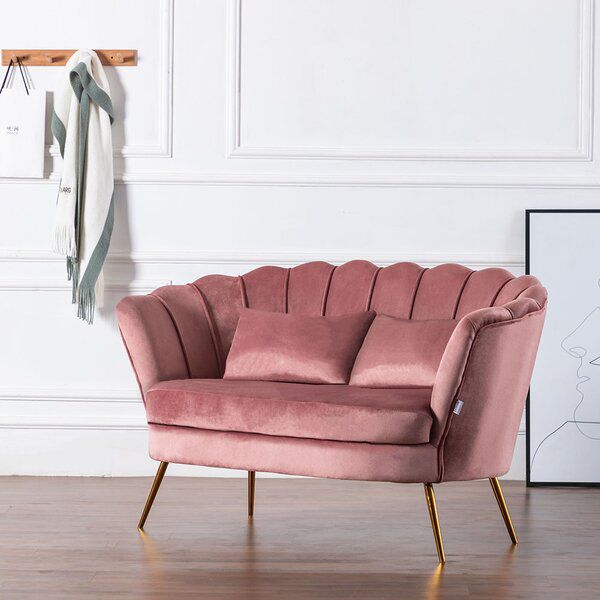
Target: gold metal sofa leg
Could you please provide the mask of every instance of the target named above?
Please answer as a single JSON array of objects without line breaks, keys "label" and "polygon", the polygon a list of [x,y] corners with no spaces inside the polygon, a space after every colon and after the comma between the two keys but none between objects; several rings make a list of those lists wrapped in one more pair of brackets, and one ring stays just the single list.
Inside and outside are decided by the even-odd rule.
[{"label": "gold metal sofa leg", "polygon": [[516,534],[508,509],[499,481],[497,477],[491,477],[489,480],[506,526],[508,533],[513,544],[518,544],[518,540]]},{"label": "gold metal sofa leg", "polygon": [[143,531],[143,528],[160,486],[169,463],[167,462],[161,462],[159,466],[151,488],[148,497],[138,524],[138,529]]},{"label": "gold metal sofa leg", "polygon": [[254,512],[255,485],[256,474],[255,471],[248,471],[248,517],[252,519]]},{"label": "gold metal sofa leg", "polygon": [[432,528],[436,546],[440,564],[444,564],[446,561],[439,519],[433,486],[431,483],[424,483],[424,488],[429,514],[431,520]]}]

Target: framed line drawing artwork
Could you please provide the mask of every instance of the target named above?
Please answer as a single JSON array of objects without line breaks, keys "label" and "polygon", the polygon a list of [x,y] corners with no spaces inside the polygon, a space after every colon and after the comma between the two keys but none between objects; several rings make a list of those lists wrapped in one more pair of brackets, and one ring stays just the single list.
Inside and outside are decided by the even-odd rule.
[{"label": "framed line drawing artwork", "polygon": [[535,275],[548,290],[548,309],[526,407],[527,485],[600,486],[600,209],[540,209],[526,211],[526,272]]}]

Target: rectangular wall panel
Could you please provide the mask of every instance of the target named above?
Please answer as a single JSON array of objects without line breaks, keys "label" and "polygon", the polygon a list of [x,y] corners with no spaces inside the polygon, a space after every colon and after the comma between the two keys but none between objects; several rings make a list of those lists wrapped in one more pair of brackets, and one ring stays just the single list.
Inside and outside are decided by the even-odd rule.
[{"label": "rectangular wall panel", "polygon": [[[87,2],[75,9],[72,1],[56,0],[52,2],[23,3],[12,6],[7,24],[1,31],[3,48],[20,48],[28,46],[52,49],[99,48],[132,48],[138,50],[138,63],[134,68],[105,67],[116,116],[112,129],[115,156],[134,157],[166,157],[171,155],[171,133],[172,127],[171,84],[173,0],[131,0],[124,2],[117,0],[106,0],[101,3]],[[59,84],[64,66],[28,67],[28,74],[35,89],[48,90],[48,111],[51,110],[54,91]],[[17,90],[23,85],[18,77],[13,79],[12,86]],[[48,117],[47,122],[47,142],[52,141]],[[54,144],[51,149],[52,156],[58,156],[58,149]]]},{"label": "rectangular wall panel", "polygon": [[419,0],[233,0],[231,31],[233,60],[231,82],[234,99],[231,150],[233,156],[329,158],[440,158],[531,160],[557,159],[572,160],[589,159],[590,128],[591,8],[589,0],[561,0],[550,5],[544,0],[434,0],[426,2]]}]

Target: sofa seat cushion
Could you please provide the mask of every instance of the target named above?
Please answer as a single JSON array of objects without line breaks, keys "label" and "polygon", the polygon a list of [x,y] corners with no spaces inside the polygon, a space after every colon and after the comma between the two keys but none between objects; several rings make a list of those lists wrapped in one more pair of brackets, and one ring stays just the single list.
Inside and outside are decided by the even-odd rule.
[{"label": "sofa seat cushion", "polygon": [[354,387],[343,385],[323,385],[214,379],[189,379],[164,382],[155,385],[147,392],[146,407],[149,423],[153,424],[182,426],[208,430],[230,431],[301,438],[387,444],[421,444],[429,441],[432,418],[430,407],[431,388],[389,389],[375,389]]}]

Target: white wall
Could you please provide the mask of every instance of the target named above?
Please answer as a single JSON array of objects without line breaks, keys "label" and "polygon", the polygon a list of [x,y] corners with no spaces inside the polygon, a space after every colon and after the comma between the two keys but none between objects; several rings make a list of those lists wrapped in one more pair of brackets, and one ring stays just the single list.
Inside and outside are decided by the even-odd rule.
[{"label": "white wall", "polygon": [[[500,265],[520,274],[524,269],[523,209],[541,207],[600,207],[600,169],[594,110],[594,0],[527,0],[430,0],[144,0],[89,2],[35,0],[11,6],[11,18],[0,20],[1,47],[48,47],[139,48],[138,68],[108,68],[118,118],[114,126],[117,216],[107,271],[107,304],[91,328],[75,319],[62,260],[48,253],[60,163],[51,147],[44,181],[0,180],[0,474],[150,474],[155,467],[146,455],[144,416],[134,379],[117,334],[113,306],[123,294],[147,292],[160,284],[186,282],[208,272],[241,273],[261,264],[293,264],[317,257],[335,262],[368,257],[381,264],[410,259],[429,265],[455,260],[477,268]],[[35,87],[52,89],[58,68],[30,68]],[[524,435],[521,431],[511,476],[524,476]],[[194,474],[220,473],[196,468]]]}]

